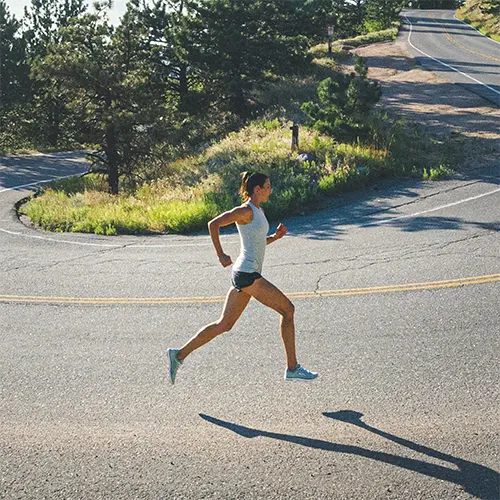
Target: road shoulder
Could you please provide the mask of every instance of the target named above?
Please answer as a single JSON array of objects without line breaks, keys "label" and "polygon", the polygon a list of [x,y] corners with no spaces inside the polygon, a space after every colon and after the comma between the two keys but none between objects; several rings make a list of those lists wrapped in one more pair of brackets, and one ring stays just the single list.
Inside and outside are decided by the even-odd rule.
[{"label": "road shoulder", "polygon": [[468,91],[459,85],[450,82],[430,71],[426,70],[411,57],[406,49],[406,36],[403,30],[397,41],[381,43],[359,48],[352,52],[367,58],[369,70],[368,76],[380,82],[383,89],[383,95],[379,105],[391,115],[404,117],[411,122],[420,124],[431,137],[441,140],[445,137],[464,143],[468,154],[460,168],[466,171],[472,168],[487,167],[500,163],[500,110],[492,106],[484,99]]}]

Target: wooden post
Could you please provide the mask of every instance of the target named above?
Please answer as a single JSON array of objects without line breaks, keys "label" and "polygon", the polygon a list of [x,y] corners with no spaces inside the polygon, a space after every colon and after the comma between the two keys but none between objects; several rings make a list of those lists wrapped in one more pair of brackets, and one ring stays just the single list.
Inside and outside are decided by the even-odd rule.
[{"label": "wooden post", "polygon": [[298,150],[299,146],[299,128],[298,124],[294,123],[292,127],[289,128],[292,130],[292,137],[291,150],[293,151]]},{"label": "wooden post", "polygon": [[333,39],[334,27],[332,26],[328,26],[328,56],[331,57],[332,57],[332,43]]}]

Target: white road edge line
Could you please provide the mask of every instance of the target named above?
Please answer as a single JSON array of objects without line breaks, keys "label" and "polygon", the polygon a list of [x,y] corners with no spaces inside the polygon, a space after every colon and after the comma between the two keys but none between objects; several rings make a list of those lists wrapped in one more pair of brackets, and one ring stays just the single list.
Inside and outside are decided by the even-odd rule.
[{"label": "white road edge line", "polygon": [[96,243],[78,242],[66,240],[59,240],[54,238],[50,238],[36,235],[32,235],[19,232],[10,231],[2,228],[0,228],[0,232],[2,232],[10,235],[42,240],[46,241],[50,241],[58,243],[63,243],[82,246],[92,246],[103,247],[118,248],[126,245],[117,245],[101,243]]},{"label": "white road edge line", "polygon": [[38,239],[51,242],[68,244],[82,246],[107,247],[108,248],[167,248],[173,247],[210,246],[212,243],[184,243],[164,245],[158,245],[128,244],[116,244],[98,243],[80,242],[68,240],[64,240],[36,235],[27,234],[20,232],[15,232],[0,228],[0,232],[15,236]]},{"label": "white road edge line", "polygon": [[454,19],[464,24],[477,32],[483,37],[487,39],[492,42],[500,45],[500,42],[497,41],[485,35],[468,23],[456,17],[456,14],[454,14]]},{"label": "white road edge line", "polygon": [[413,32],[412,28],[413,26],[411,22],[405,14],[405,18],[410,26],[410,32],[408,38],[408,42],[410,46],[425,56],[446,67],[454,71],[487,88],[500,96],[500,92],[486,84],[463,72],[457,69],[452,66],[445,63],[438,59],[433,57],[419,49],[411,42],[411,36]]},{"label": "white road edge line", "polygon": [[[10,231],[0,228],[0,231],[12,235],[62,243],[86,246],[111,247],[116,248],[164,248],[177,247],[200,246],[210,246],[211,242],[203,243],[185,243],[166,245],[145,245],[125,244],[123,245],[115,244],[77,242],[66,240],[61,240],[35,235],[30,235],[22,233]],[[478,195],[427,210],[418,212],[411,214],[393,217],[388,219],[378,220],[359,225],[358,228],[375,226],[383,224],[387,224],[397,220],[406,219],[416,217],[424,214],[433,212],[472,201],[500,192],[500,188]],[[343,225],[340,222],[338,226]],[[229,234],[224,237],[230,237]]]},{"label": "white road edge line", "polygon": [[[38,239],[58,243],[62,243],[83,246],[91,246],[113,248],[159,248],[182,247],[211,246],[211,242],[199,243],[184,243],[164,245],[121,244],[94,243],[84,242],[79,242],[67,240],[59,240],[59,239],[11,231],[0,228],[0,232],[16,236]],[[371,222],[359,225],[358,228],[374,226],[382,224],[386,224],[396,220],[411,218],[424,214],[429,213],[461,204],[500,192],[500,188],[488,192],[427,210],[418,212],[413,214],[398,216],[390,218]],[[45,183],[57,179],[67,178],[73,176],[66,176],[24,185],[6,189],[0,192],[17,189],[24,187]],[[220,235],[224,238],[230,238],[235,235]],[[340,222],[338,226],[343,225]]]},{"label": "white road edge line", "polygon": [[[119,244],[97,243],[70,241],[72,240],[64,240],[36,235],[32,235],[19,232],[10,231],[2,228],[0,228],[0,232],[6,233],[11,235],[43,240],[52,242],[69,244],[81,246],[90,246],[112,248],[128,247],[135,248],[163,248],[178,247],[201,246],[208,246],[212,244],[210,242],[202,243],[184,243],[164,245]],[[59,180],[81,175],[85,172],[62,176],[55,176],[48,179],[2,189],[1,188],[0,193],[21,189],[51,182],[55,180]],[[229,235],[221,235],[221,238],[227,238]]]},{"label": "white road edge line", "polygon": [[362,225],[361,227],[383,224],[389,223],[397,220],[416,217],[423,214],[429,213],[461,204],[471,201],[500,192],[500,188],[498,188],[489,192],[488,192],[451,203],[423,211],[412,214],[393,217],[393,218],[376,221]]},{"label": "white road edge line", "polygon": [[78,175],[81,175],[86,172],[82,172],[82,174],[77,173],[65,176],[58,177],[58,176],[53,177],[45,180],[34,182],[22,185],[6,188],[0,190],[0,193],[11,191],[28,187],[36,186],[37,185],[51,182],[55,180],[68,179],[66,178],[74,177]]}]

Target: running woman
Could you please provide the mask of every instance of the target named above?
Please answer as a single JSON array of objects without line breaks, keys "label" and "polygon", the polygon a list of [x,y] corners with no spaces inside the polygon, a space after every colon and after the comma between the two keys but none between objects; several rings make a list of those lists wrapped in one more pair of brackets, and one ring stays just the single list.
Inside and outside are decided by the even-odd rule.
[{"label": "running woman", "polygon": [[168,349],[168,374],[171,384],[175,383],[177,370],[188,355],[221,334],[230,330],[241,315],[252,297],[263,304],[277,311],[281,316],[280,331],[285,350],[287,366],[284,376],[285,380],[309,381],[317,378],[318,374],[305,369],[297,362],[295,346],[294,305],[281,291],[261,275],[266,245],[282,238],[287,232],[287,228],[280,222],[274,235],[268,236],[269,224],[260,205],[268,200],[272,192],[270,180],[265,174],[244,172],[242,176],[240,193],[245,202],[241,205],[220,215],[209,222],[209,232],[220,263],[225,268],[233,264],[230,256],[224,253],[220,240],[220,228],[235,223],[239,232],[241,244],[240,254],[232,268],[232,286],[228,292],[221,317],[215,322],[204,327],[188,342],[181,349]]}]

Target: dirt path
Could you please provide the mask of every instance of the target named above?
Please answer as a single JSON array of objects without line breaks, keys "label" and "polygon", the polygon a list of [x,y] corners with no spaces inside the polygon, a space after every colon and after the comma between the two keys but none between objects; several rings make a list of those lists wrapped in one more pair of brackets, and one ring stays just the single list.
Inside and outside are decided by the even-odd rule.
[{"label": "dirt path", "polygon": [[406,52],[404,40],[382,43],[359,48],[352,52],[367,58],[369,77],[379,81],[383,89],[383,95],[380,105],[392,115],[404,116],[413,122],[421,124],[431,136],[438,139],[448,135],[455,141],[464,141],[468,154],[463,161],[462,168],[489,166],[493,163],[500,164],[500,110],[478,96],[424,69]]}]

